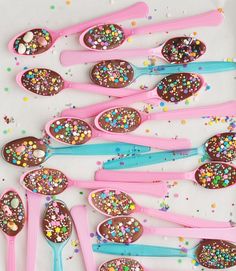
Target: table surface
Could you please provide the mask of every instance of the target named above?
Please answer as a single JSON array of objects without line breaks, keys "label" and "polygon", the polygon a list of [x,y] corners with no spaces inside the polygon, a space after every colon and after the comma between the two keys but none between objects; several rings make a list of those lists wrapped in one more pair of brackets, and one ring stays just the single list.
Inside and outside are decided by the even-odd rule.
[{"label": "table surface", "polygon": [[[66,68],[61,66],[59,62],[59,55],[62,49],[83,49],[78,42],[78,35],[61,38],[52,49],[42,55],[34,57],[19,57],[12,54],[7,50],[7,43],[14,35],[26,29],[37,26],[46,27],[50,29],[57,29],[87,20],[124,7],[136,1],[130,0],[98,0],[44,0],[38,1],[23,0],[19,1],[0,1],[0,34],[1,38],[0,49],[0,133],[1,145],[16,138],[31,135],[38,137],[42,137],[44,124],[53,117],[58,115],[61,110],[73,106],[84,106],[109,99],[104,96],[72,90],[67,90],[54,97],[41,97],[27,92],[19,88],[15,81],[16,74],[26,68],[44,66],[55,70],[68,80],[86,82],[90,81],[88,74],[92,64],[85,64]],[[166,33],[159,33],[143,36],[135,36],[123,45],[123,48],[148,48],[154,47],[171,37],[182,35],[193,35],[203,40],[207,46],[207,52],[200,61],[215,60],[223,60],[232,61],[236,55],[235,29],[236,21],[235,11],[236,5],[235,0],[200,0],[196,1],[182,0],[175,1],[167,0],[146,0],[151,12],[147,18],[127,21],[121,24],[128,27],[138,26],[184,16],[196,14],[220,7],[224,8],[225,16],[224,24],[216,28],[196,28]],[[163,198],[158,198],[142,195],[133,195],[136,201],[141,205],[156,208],[165,208],[172,212],[180,213],[208,219],[225,221],[232,220],[236,221],[235,200],[235,188],[217,191],[209,191],[200,187],[189,181],[169,182],[169,193]],[[151,136],[172,137],[176,136],[190,138],[195,146],[200,146],[207,138],[216,133],[236,129],[236,118],[232,119],[223,118],[217,119],[204,118],[191,120],[185,119],[174,121],[158,121],[146,122],[137,130],[136,134]],[[236,85],[235,72],[205,75],[206,82],[208,87],[204,87],[198,95],[177,105],[159,104],[152,109],[141,102],[134,106],[141,109],[148,109],[152,112],[170,110],[174,108],[188,108],[201,105],[208,105],[230,100],[236,98],[235,89]],[[95,172],[108,157],[104,156],[94,156],[92,157],[59,157],[48,160],[44,166],[60,169],[73,179],[92,180]],[[185,271],[194,270],[205,270],[190,259],[168,258],[139,258],[143,265],[149,269],[158,270],[181,270]],[[12,166],[0,159],[0,193],[7,188],[14,187],[21,195],[25,202],[25,192],[19,184],[19,178],[25,169]],[[63,252],[64,271],[80,270],[84,269],[82,256],[75,232],[73,231],[71,238]],[[180,238],[172,238],[153,236],[144,236],[136,243],[152,244],[188,248],[193,247],[199,240]],[[136,170],[158,170],[165,171],[170,170],[187,171],[192,170],[200,164],[200,157],[194,157],[188,159],[140,168]],[[37,254],[37,271],[43,271],[52,270],[52,251],[40,232]],[[77,204],[88,204],[87,199],[88,191],[76,189],[70,189],[55,198],[64,200],[70,208]],[[17,271],[25,271],[26,253],[26,226],[17,238],[16,247]],[[88,206],[90,224],[89,229],[93,243],[97,242],[96,233],[96,226],[104,217]],[[161,77],[142,76],[131,86],[138,89],[143,85],[152,89]],[[141,215],[136,215],[145,225],[174,227],[173,224]],[[0,270],[5,270],[6,248],[6,240],[3,234],[0,234]],[[150,64],[150,60],[146,58],[137,58],[128,60],[138,66],[146,66]],[[112,256],[95,254],[95,258],[98,265]],[[45,198],[43,208],[50,198]],[[161,61],[156,59],[155,63],[160,65]],[[103,142],[100,140],[93,140],[94,143]]]}]

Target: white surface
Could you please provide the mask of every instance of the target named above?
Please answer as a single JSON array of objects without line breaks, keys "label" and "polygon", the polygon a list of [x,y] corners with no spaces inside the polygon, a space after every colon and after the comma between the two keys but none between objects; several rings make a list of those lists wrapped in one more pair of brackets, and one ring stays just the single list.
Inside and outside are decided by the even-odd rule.
[{"label": "white surface", "polygon": [[[34,57],[17,57],[7,51],[7,42],[15,35],[25,29],[37,26],[47,27],[51,29],[56,29],[102,15],[120,9],[136,1],[130,0],[71,0],[71,4],[67,5],[65,0],[42,0],[38,1],[22,0],[0,1],[0,34],[1,38],[0,49],[0,132],[1,145],[13,139],[27,135],[41,137],[44,124],[63,109],[71,105],[81,106],[90,104],[108,99],[106,97],[72,90],[67,90],[56,96],[47,98],[34,95],[19,88],[15,82],[15,75],[25,67],[32,67],[43,66],[54,69],[67,79],[84,82],[89,82],[88,71],[92,65],[80,65],[70,68],[63,68],[59,62],[59,54],[62,49],[82,49],[78,42],[78,35],[60,39],[52,50],[40,56]],[[153,47],[170,37],[197,32],[197,36],[205,42],[208,49],[206,54],[200,60],[222,60],[229,57],[236,57],[235,29],[236,21],[235,12],[236,4],[234,0],[223,1],[209,0],[190,1],[186,0],[146,0],[150,7],[151,20],[145,19],[135,20],[138,26],[172,18],[196,14],[219,7],[223,7],[225,12],[225,22],[218,28],[202,28],[179,31],[172,33],[161,33],[139,37],[134,37],[130,43],[126,43],[122,48]],[[170,207],[169,211],[181,213],[216,220],[236,220],[235,203],[235,188],[218,191],[207,191],[187,181],[172,186],[165,201]],[[217,132],[227,131],[228,123],[217,123],[210,126],[205,124],[208,120],[200,119],[196,120],[187,120],[186,124],[181,124],[181,120],[173,122],[147,122],[141,126],[137,133],[170,137],[178,136],[191,138],[195,146],[199,146],[209,137]],[[226,101],[236,98],[235,90],[236,84],[234,71],[222,74],[204,76],[211,87],[208,91],[202,90],[198,96],[191,100],[189,105],[181,104],[177,107],[186,107],[210,104]],[[107,157],[59,157],[48,160],[44,166],[57,168],[65,172],[68,176],[78,179],[92,179],[95,170],[99,168],[96,161],[105,161]],[[177,258],[160,259],[156,258],[139,259],[147,269],[160,270],[205,270],[200,266],[196,267],[189,259],[184,259],[179,263]],[[0,159],[0,192],[9,187],[15,187],[24,198],[24,192],[19,183],[19,176],[23,173],[23,169],[9,165]],[[52,270],[52,252],[40,232],[37,255],[37,271],[42,271]],[[73,254],[75,248],[69,242],[63,253],[64,271],[84,270],[81,253]],[[177,238],[150,237],[145,236],[137,243],[154,244],[179,247],[179,245],[189,248],[197,244],[198,240],[186,240],[182,242]],[[189,159],[147,167],[144,169],[167,170],[192,170],[199,164],[198,158],[194,157]],[[87,190],[82,196],[77,189],[71,189],[58,197],[66,202],[70,208],[76,204],[87,204]],[[26,227],[17,239],[17,271],[25,271]],[[138,203],[147,206],[159,208],[165,200],[144,196],[133,195]],[[104,218],[89,207],[90,232],[95,232],[96,224]],[[5,270],[6,244],[3,234],[0,234],[0,270]],[[138,87],[144,83],[151,89],[160,78],[152,77],[141,77],[132,87]],[[172,225],[146,217],[146,225]],[[111,256],[95,254],[97,264],[101,264],[105,260],[111,259]],[[129,59],[134,64],[141,66],[146,59]],[[15,119],[9,125],[3,120],[4,116]],[[70,240],[76,240],[75,231]],[[130,21],[123,24],[130,27]],[[53,4],[56,9],[50,9]],[[8,66],[12,71],[7,71]],[[151,130],[147,134],[146,129]],[[97,242],[94,236],[93,242]],[[188,246],[184,243],[189,241]],[[143,104],[138,107],[143,108]]]}]

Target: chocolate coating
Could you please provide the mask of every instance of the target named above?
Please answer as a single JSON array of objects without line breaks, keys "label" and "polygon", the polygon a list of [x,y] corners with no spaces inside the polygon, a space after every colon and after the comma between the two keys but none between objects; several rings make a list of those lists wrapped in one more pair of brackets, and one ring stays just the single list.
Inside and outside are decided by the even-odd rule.
[{"label": "chocolate coating", "polygon": [[162,98],[163,100],[176,103],[177,102],[182,101],[195,94],[202,86],[202,81],[199,75],[191,73],[176,73],[178,74],[174,74],[167,76],[160,81],[157,86],[157,90],[158,96]]},{"label": "chocolate coating", "polygon": [[21,80],[22,85],[28,90],[36,94],[44,96],[52,96],[58,94],[64,87],[64,81],[62,77],[57,73],[54,71],[49,69],[39,68],[33,68],[35,69],[28,70],[22,75]]},{"label": "chocolate coating", "polygon": [[101,114],[98,120],[99,125],[103,130],[108,131],[114,133],[124,133],[133,131],[138,128],[142,121],[140,113],[136,110],[132,108],[126,107],[119,107],[111,109],[110,109]]},{"label": "chocolate coating", "polygon": [[67,241],[67,240],[70,236],[72,231],[72,219],[69,211],[66,206],[64,202],[57,200],[56,200],[49,203],[44,216],[42,225],[43,229],[43,232],[46,238],[50,241],[54,243],[61,243]]},{"label": "chocolate coating", "polygon": [[226,241],[220,240],[202,240],[197,247],[196,252],[196,257],[198,262],[203,266],[210,269],[222,269],[229,268],[236,265],[236,246]]},{"label": "chocolate coating", "polygon": [[46,159],[47,147],[42,140],[39,139],[34,137],[26,137],[15,140],[14,140],[6,144],[2,149],[2,153],[3,157],[7,162],[17,166],[26,167],[37,166],[44,162]]},{"label": "chocolate coating", "polygon": [[[48,31],[44,29],[32,29],[28,31],[17,37],[14,43],[13,47],[16,52],[23,55],[35,55],[40,54],[48,50],[52,45],[52,37]],[[25,49],[21,51],[20,52],[21,47]],[[30,38],[28,37],[31,36]]]},{"label": "chocolate coating", "polygon": [[35,193],[36,193],[44,195],[56,195],[61,193],[67,188],[68,184],[68,180],[66,176],[60,171],[55,169],[47,168],[43,168],[41,169],[33,170],[26,174],[23,180],[23,183],[26,188]]},{"label": "chocolate coating", "polygon": [[236,182],[236,168],[228,164],[224,163],[213,163],[209,162],[204,164],[199,167],[195,173],[195,178],[198,183],[205,188],[211,189],[215,189],[224,188],[235,184]]},{"label": "chocolate coating", "polygon": [[164,45],[162,49],[162,54],[168,62],[175,64],[182,64],[194,61],[204,54],[206,50],[206,48],[205,44],[201,41],[197,39],[190,37],[176,37],[178,38],[173,38],[167,41]]},{"label": "chocolate coating", "polygon": [[123,88],[131,84],[134,79],[134,70],[132,66],[129,62],[122,60],[106,60],[108,61],[103,61],[98,63],[94,65],[90,73],[91,80],[97,85],[109,88],[109,87],[114,88]]},{"label": "chocolate coating", "polygon": [[117,259],[113,259],[104,263],[100,266],[99,271],[144,271],[144,269],[142,265],[137,261],[133,259],[129,258],[115,258]]},{"label": "chocolate coating", "polygon": [[3,232],[9,236],[16,236],[22,229],[24,225],[25,221],[25,211],[22,200],[21,199],[19,195],[14,191],[7,191],[2,197],[0,200],[0,227],[3,231]]},{"label": "chocolate coating", "polygon": [[109,241],[117,243],[132,243],[139,239],[141,236],[143,232],[143,227],[139,221],[132,217],[127,216],[119,216],[117,217],[113,217],[102,222],[99,227],[98,232],[102,237]]},{"label": "chocolate coating", "polygon": [[209,139],[207,141],[205,144],[205,150],[210,158],[211,160],[216,161],[229,162],[235,159],[236,157],[236,133],[230,132],[228,133],[221,133],[213,136]]},{"label": "chocolate coating", "polygon": [[50,125],[49,130],[50,132],[53,137],[63,143],[74,145],[80,145],[85,143],[91,139],[92,137],[92,130],[88,123],[84,121],[77,118],[70,118],[66,117],[64,118],[57,119]]},{"label": "chocolate coating", "polygon": [[119,25],[115,24],[103,24],[105,25],[100,25],[93,28],[89,29],[85,35],[84,34],[83,40],[86,46],[92,49],[101,50],[106,50],[113,49],[119,46],[123,43],[125,39],[125,35],[123,30]]},{"label": "chocolate coating", "polygon": [[100,190],[92,192],[90,196],[91,201],[95,208],[102,212],[105,215],[111,216],[128,215],[132,214],[135,210],[136,206],[135,203],[131,197],[127,194],[123,192],[117,190],[113,190],[105,189],[104,190]]}]

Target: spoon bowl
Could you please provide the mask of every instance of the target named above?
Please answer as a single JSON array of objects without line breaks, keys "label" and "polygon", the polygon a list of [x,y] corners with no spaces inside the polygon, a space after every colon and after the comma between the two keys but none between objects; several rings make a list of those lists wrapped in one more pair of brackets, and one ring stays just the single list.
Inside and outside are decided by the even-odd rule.
[{"label": "spoon bowl", "polygon": [[105,262],[98,267],[99,271],[103,271],[116,270],[116,271],[121,270],[141,271],[148,270],[145,268],[144,270],[144,268],[138,261],[131,258],[117,258],[115,259],[110,260],[106,262]]}]

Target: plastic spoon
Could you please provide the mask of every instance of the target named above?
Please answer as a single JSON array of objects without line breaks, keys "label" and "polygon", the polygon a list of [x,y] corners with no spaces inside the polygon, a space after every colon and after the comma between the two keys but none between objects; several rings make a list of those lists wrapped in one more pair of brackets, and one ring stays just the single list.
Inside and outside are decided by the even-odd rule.
[{"label": "plastic spoon", "polygon": [[166,41],[166,42],[156,48],[140,49],[115,50],[112,54],[108,51],[104,52],[78,51],[74,50],[63,51],[60,56],[61,65],[68,66],[76,64],[92,62],[108,60],[115,59],[122,59],[127,57],[131,57],[154,56],[160,58],[170,63],[175,64],[181,64],[188,63],[194,61],[204,54],[206,50],[205,44],[201,41],[197,39],[190,37],[176,37]]},{"label": "plastic spoon", "polygon": [[82,117],[86,118],[90,117],[95,116],[101,112],[112,107],[123,105],[131,104],[136,102],[148,100],[148,102],[154,99],[161,101],[162,100],[168,102],[176,103],[184,100],[196,94],[204,84],[204,78],[198,74],[188,73],[177,73],[164,77],[157,85],[153,90],[147,91],[137,94],[131,95],[127,97],[122,98],[87,106],[81,108],[77,108],[67,109],[63,111],[61,115],[65,116]]},{"label": "plastic spoon", "polygon": [[228,241],[236,242],[236,227],[222,228],[204,228],[204,230],[201,228],[165,228],[149,227],[145,227],[136,219],[132,217],[128,216],[118,216],[109,218],[103,221],[98,225],[97,230],[98,234],[106,240],[117,243],[132,243],[136,241],[144,234],[150,234],[166,236],[173,236],[178,237],[178,236],[191,238],[227,240]]},{"label": "plastic spoon", "polygon": [[46,124],[45,129],[48,135],[57,141],[64,144],[77,145],[83,144],[87,142],[93,138],[98,137],[109,140],[124,142],[133,144],[135,142],[137,144],[151,147],[155,147],[161,149],[165,149],[169,150],[170,148],[181,149],[187,148],[191,145],[189,139],[184,139],[158,138],[142,136],[133,136],[110,134],[95,129],[86,122],[80,119],[76,118],[67,117],[57,118],[50,121]]},{"label": "plastic spoon", "polygon": [[48,206],[45,212],[42,223],[42,227],[44,235],[48,243],[51,247],[53,251],[54,257],[53,271],[63,271],[62,258],[62,251],[69,239],[71,235],[72,229],[72,219],[69,211],[65,203],[59,200],[56,200],[49,202]]},{"label": "plastic spoon", "polygon": [[113,49],[118,47],[126,41],[130,36],[147,34],[155,32],[161,32],[177,30],[195,27],[202,26],[200,27],[212,26],[216,26],[220,24],[223,20],[223,14],[217,10],[213,10],[208,12],[196,15],[183,18],[175,19],[144,26],[130,29],[124,29],[116,24],[106,24],[94,26],[86,30],[81,34],[80,39],[80,43],[86,48],[99,51]]},{"label": "plastic spoon", "polygon": [[18,193],[15,190],[11,189],[4,192],[1,197],[0,202],[0,227],[6,236],[7,240],[7,266],[6,271],[16,271],[15,244],[15,239],[17,234],[21,231],[24,226],[25,222],[25,210],[21,199]]},{"label": "plastic spoon", "polygon": [[209,162],[203,164],[193,171],[187,172],[153,172],[147,171],[143,172],[137,171],[112,171],[102,169],[97,171],[95,175],[95,180],[111,181],[109,180],[120,182],[128,182],[126,181],[137,183],[151,182],[168,180],[192,180],[204,188],[211,189],[219,189],[229,187],[235,185],[236,181],[236,167],[230,164],[223,163],[217,162]]},{"label": "plastic spoon", "polygon": [[69,35],[71,34],[80,32],[96,24],[107,22],[114,22],[134,18],[140,18],[145,17],[148,13],[148,6],[143,2],[139,2],[135,4],[123,9],[119,11],[114,12],[107,15],[96,18],[89,21],[65,28],[57,31],[53,31],[46,28],[37,28],[22,32],[12,39],[9,43],[8,47],[11,52],[22,55],[33,55],[40,54],[46,51],[53,46],[57,39],[65,35]]},{"label": "plastic spoon", "polygon": [[2,153],[3,157],[7,162],[17,166],[26,167],[30,167],[37,166],[41,164],[49,158],[54,155],[103,155],[123,153],[141,151],[149,151],[149,147],[132,145],[122,143],[98,144],[93,144],[84,146],[62,147],[52,147],[44,143],[42,139],[40,139],[33,137],[25,137],[10,142],[5,145],[2,149]]},{"label": "plastic spoon", "polygon": [[116,255],[129,256],[137,256],[160,257],[176,257],[183,258],[187,257],[196,260],[200,264],[205,267],[211,269],[221,269],[228,268],[232,267],[236,265],[236,247],[234,244],[221,240],[202,240],[194,247],[188,250],[184,249],[180,249],[168,247],[153,246],[140,244],[129,244],[131,245],[109,243],[95,244],[93,246],[93,251],[97,252]]},{"label": "plastic spoon", "polygon": [[[144,207],[137,204],[130,195],[118,189],[116,190],[108,188],[104,189],[101,189],[90,192],[88,198],[90,205],[103,215],[110,216],[123,216],[130,215],[137,212],[139,213],[143,213],[156,218],[179,224],[184,226],[191,227],[207,228],[208,227],[225,227],[227,228],[231,227],[231,223],[227,222],[219,222],[211,221],[203,219],[191,217],[184,215],[174,214],[169,212],[165,212],[157,209],[149,208]],[[112,173],[111,178],[112,180]],[[136,185],[136,183],[133,184]]]},{"label": "plastic spoon", "polygon": [[103,168],[108,169],[121,169],[128,168],[137,167],[170,161],[187,158],[193,156],[199,155],[203,158],[209,160],[225,162],[230,162],[236,159],[236,133],[230,132],[216,134],[209,138],[203,145],[199,147],[186,150],[171,152],[157,152],[146,155],[141,155],[129,157],[122,158],[118,160],[111,160],[103,163]]}]

